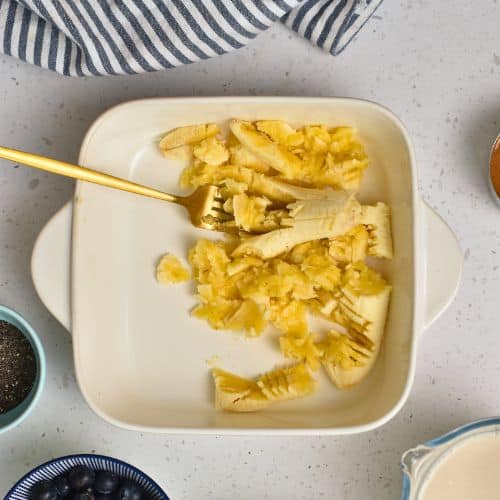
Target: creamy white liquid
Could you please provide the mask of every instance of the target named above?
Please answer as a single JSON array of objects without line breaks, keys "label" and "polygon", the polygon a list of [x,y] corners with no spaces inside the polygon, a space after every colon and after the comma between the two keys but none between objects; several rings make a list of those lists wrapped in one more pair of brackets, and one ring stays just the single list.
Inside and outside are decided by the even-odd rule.
[{"label": "creamy white liquid", "polygon": [[418,500],[500,500],[500,434],[489,432],[468,438],[444,455],[423,485],[422,491],[418,496]]}]

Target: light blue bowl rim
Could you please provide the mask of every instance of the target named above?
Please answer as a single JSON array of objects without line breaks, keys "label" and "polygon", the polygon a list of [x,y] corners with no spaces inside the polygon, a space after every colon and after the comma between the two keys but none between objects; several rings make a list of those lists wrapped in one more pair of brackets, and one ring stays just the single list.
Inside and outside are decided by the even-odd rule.
[{"label": "light blue bowl rim", "polygon": [[5,432],[20,424],[31,412],[39,400],[45,384],[46,370],[46,362],[44,349],[39,337],[33,327],[19,313],[8,307],[0,304],[0,313],[4,312],[6,317],[0,319],[9,322],[8,317],[13,318],[21,327],[21,331],[29,340],[35,352],[37,359],[37,375],[36,386],[33,393],[28,396],[32,399],[20,415],[9,423],[0,428],[0,434]]},{"label": "light blue bowl rim", "polygon": [[[462,435],[480,428],[495,425],[500,425],[500,417],[489,417],[484,419],[478,420],[464,425],[454,429],[443,435],[425,442],[424,445],[428,447],[433,448],[448,442]],[[401,500],[408,500],[410,493],[410,480],[408,474],[403,470],[403,483]],[[399,465],[403,468],[403,464],[401,461]]]},{"label": "light blue bowl rim", "polygon": [[84,454],[73,454],[67,455],[53,459],[39,465],[28,472],[18,480],[6,494],[5,499],[8,499],[22,483],[32,475],[41,470],[53,464],[56,464],[64,460],[77,459],[85,459],[90,458],[97,459],[101,459],[124,466],[131,470],[159,491],[163,496],[164,500],[169,500],[169,498],[165,491],[150,477],[145,473],[136,467],[122,460],[113,457],[97,454],[86,453]]}]

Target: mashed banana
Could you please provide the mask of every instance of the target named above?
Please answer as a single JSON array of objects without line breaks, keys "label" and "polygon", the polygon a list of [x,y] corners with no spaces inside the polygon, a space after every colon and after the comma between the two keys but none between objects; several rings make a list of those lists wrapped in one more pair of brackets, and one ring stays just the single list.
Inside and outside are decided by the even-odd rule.
[{"label": "mashed banana", "polygon": [[187,281],[190,279],[190,275],[189,270],[185,268],[177,257],[171,254],[165,254],[160,260],[157,266],[156,273],[157,281],[164,284],[172,284]]},{"label": "mashed banana", "polygon": [[[365,264],[367,256],[392,259],[392,244],[389,207],[381,202],[373,206],[362,206],[352,192],[358,188],[369,160],[353,128],[312,125],[296,128],[280,120],[264,120],[252,122],[231,119],[229,136],[225,140],[216,136],[219,129],[214,123],[182,127],[168,133],[160,143],[163,152],[188,145],[193,150],[192,162],[181,175],[181,186],[195,188],[208,184],[218,185],[225,200],[224,209],[235,217],[226,225],[232,239],[216,241],[200,239],[189,252],[189,261],[197,290],[198,305],[192,311],[193,315],[208,322],[212,328],[219,330],[242,331],[249,337],[259,337],[270,325],[280,331],[279,350],[293,365],[268,372],[254,380],[246,379],[217,368],[212,369],[216,390],[216,407],[232,411],[257,411],[274,402],[305,396],[316,388],[312,373],[322,365],[335,385],[344,389],[361,382],[375,362],[382,339],[391,288],[380,274]],[[188,272],[169,255],[163,258],[158,269],[159,281],[175,282],[188,278]],[[330,321],[332,326],[329,332],[311,331],[310,319],[314,314]]]}]

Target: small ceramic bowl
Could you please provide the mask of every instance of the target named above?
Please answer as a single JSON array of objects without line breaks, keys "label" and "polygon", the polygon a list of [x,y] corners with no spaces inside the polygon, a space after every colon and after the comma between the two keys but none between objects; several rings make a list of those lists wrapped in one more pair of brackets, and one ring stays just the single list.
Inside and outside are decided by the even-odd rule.
[{"label": "small ceramic bowl", "polygon": [[492,417],[467,424],[451,431],[446,434],[406,451],[403,455],[401,461],[401,467],[403,471],[403,488],[401,500],[419,500],[424,493],[426,482],[439,467],[444,459],[459,447],[472,438],[480,436],[492,437],[496,439],[500,432],[500,417]]},{"label": "small ceramic bowl", "polygon": [[157,483],[144,473],[135,467],[123,461],[110,457],[100,455],[88,454],[77,454],[62,457],[52,460],[41,465],[29,472],[17,482],[7,494],[4,500],[30,500],[30,492],[34,484],[42,480],[50,480],[61,474],[67,473],[70,469],[78,465],[85,465],[94,470],[104,470],[113,472],[121,478],[135,481],[143,490],[147,496],[148,500],[169,500],[168,496],[160,487]]},{"label": "small ceramic bowl", "polygon": [[497,152],[500,148],[500,133],[495,139],[491,147],[490,152],[488,166],[488,184],[490,188],[491,193],[498,207],[500,207],[500,195],[497,193],[493,184],[491,173],[491,167],[496,150]]},{"label": "small ceramic bowl", "polygon": [[10,323],[19,329],[29,341],[31,345],[35,355],[37,366],[37,372],[35,381],[31,390],[24,400],[18,405],[7,412],[0,414],[0,434],[12,428],[17,425],[26,418],[36,404],[42,392],[45,380],[46,368],[45,356],[42,344],[38,336],[30,324],[23,318],[19,314],[5,306],[0,305],[0,320]]}]

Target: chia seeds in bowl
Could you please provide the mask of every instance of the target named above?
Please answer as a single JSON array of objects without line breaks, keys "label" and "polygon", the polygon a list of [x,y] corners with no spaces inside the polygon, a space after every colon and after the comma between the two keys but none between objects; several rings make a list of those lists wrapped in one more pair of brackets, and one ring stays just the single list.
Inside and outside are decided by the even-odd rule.
[{"label": "chia seeds in bowl", "polygon": [[0,305],[0,434],[9,430],[19,424],[27,417],[38,401],[41,395],[45,381],[46,367],[44,349],[37,334],[30,324],[19,314],[5,306]]},{"label": "chia seeds in bowl", "polygon": [[5,413],[14,408],[22,402],[30,392],[36,380],[37,368],[36,356],[29,341],[18,328],[6,321],[0,319],[0,414]]}]

